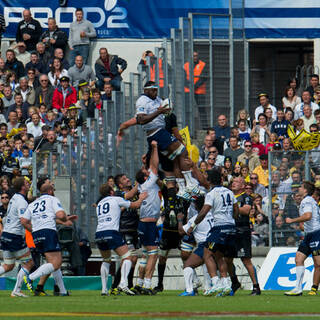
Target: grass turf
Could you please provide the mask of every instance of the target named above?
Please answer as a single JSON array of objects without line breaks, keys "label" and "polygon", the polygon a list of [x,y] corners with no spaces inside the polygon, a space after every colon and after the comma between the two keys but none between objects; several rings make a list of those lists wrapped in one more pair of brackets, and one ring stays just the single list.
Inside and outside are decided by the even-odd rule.
[{"label": "grass turf", "polygon": [[[223,313],[215,316],[217,318],[230,319],[234,315],[225,313],[233,313],[239,319],[247,319],[246,312],[257,314],[251,314],[250,319],[269,318],[275,319],[288,318],[288,313],[317,313],[312,318],[310,314],[308,318],[320,319],[320,313],[319,302],[320,296],[309,296],[305,293],[302,297],[285,297],[282,291],[264,291],[261,296],[250,297],[248,291],[238,291],[236,296],[219,298],[213,297],[205,297],[201,295],[194,297],[177,297],[178,291],[166,291],[155,296],[113,296],[101,297],[99,291],[73,291],[70,297],[31,297],[27,299],[19,298],[10,298],[10,291],[0,291],[0,319],[42,319],[46,318],[53,319],[142,319],[164,319],[168,318],[175,319],[182,318],[186,319],[209,318],[214,315],[201,315],[193,314],[199,312]],[[272,312],[276,314],[258,314],[262,313]],[[133,314],[147,312],[148,314]],[[168,312],[173,314],[163,314]],[[179,313],[189,313],[184,315]]]}]

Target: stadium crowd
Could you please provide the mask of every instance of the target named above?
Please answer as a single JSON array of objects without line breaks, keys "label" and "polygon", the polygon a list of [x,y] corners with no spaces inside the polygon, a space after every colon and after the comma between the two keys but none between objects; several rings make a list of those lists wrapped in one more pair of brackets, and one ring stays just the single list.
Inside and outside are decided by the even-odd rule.
[{"label": "stadium crowd", "polygon": [[[84,125],[87,119],[95,117],[95,109],[102,111],[103,101],[112,99],[112,91],[121,89],[122,74],[127,66],[127,62],[118,56],[109,54],[107,48],[101,48],[93,69],[87,62],[90,49],[90,41],[96,34],[91,22],[84,19],[82,9],[76,9],[76,22],[71,23],[69,38],[57,25],[54,18],[48,18],[48,30],[43,32],[38,21],[33,18],[29,10],[24,10],[23,19],[18,25],[16,43],[6,51],[6,60],[0,59],[0,157],[1,175],[0,182],[1,202],[0,211],[1,219],[5,221],[10,198],[15,194],[14,185],[22,186],[14,181],[21,176],[31,179],[32,175],[32,153],[37,152],[57,152],[59,144],[66,145],[70,136],[76,136],[78,127]],[[248,271],[253,283],[253,294],[261,294],[251,259],[251,239],[253,246],[297,246],[303,235],[298,223],[286,224],[286,218],[294,219],[299,216],[299,208],[302,198],[298,191],[306,175],[305,169],[310,168],[310,180],[320,188],[320,145],[312,151],[309,158],[295,151],[288,133],[288,125],[292,126],[297,135],[303,130],[310,132],[320,132],[320,93],[319,76],[315,74],[311,76],[309,87],[302,91],[296,79],[290,79],[285,87],[283,99],[277,108],[271,104],[267,93],[259,93],[257,107],[251,115],[244,109],[238,112],[235,123],[229,124],[227,115],[221,113],[217,118],[217,125],[207,129],[203,144],[199,148],[200,157],[197,163],[179,163],[183,176],[176,177],[177,184],[185,179],[187,186],[194,186],[193,179],[201,181],[216,181],[216,177],[209,176],[211,171],[219,171],[222,176],[224,186],[232,191],[242,209],[248,212],[248,221],[241,222],[239,229],[249,240],[250,246],[244,248],[243,255],[238,254]],[[158,247],[144,238],[150,230],[141,231],[150,221],[148,216],[139,219],[137,208],[143,205],[146,194],[158,194],[157,180],[159,159],[155,156],[157,145],[149,141],[151,148],[143,163],[144,169],[152,169],[150,184],[145,186],[147,177],[144,170],[137,174],[137,185],[131,189],[132,183],[124,173],[108,178],[108,184],[102,186],[100,200],[97,204],[97,216],[107,210],[103,198],[117,196],[136,200],[134,205],[120,200],[115,204],[126,208],[120,220],[120,230],[124,235],[130,251],[138,248],[138,228],[147,249],[139,266],[139,277],[137,287],[146,294],[153,294],[151,280],[157,259]],[[202,208],[204,199],[200,195],[192,205],[183,195],[176,198],[171,184],[175,179],[167,176],[160,184],[164,202],[159,224],[163,226],[158,267],[159,282],[156,291],[163,291],[163,279],[168,251],[174,248],[181,248],[185,269],[194,268],[198,260],[190,260],[193,242],[181,241],[181,235],[189,236],[189,231],[180,225],[186,218],[189,205],[199,212]],[[137,256],[129,260],[128,250],[118,252],[124,261],[115,278],[111,292],[116,293],[118,285],[127,294],[137,293],[128,288],[134,287],[132,280]],[[109,270],[109,247],[98,243],[104,260],[101,270],[104,286]],[[173,134],[177,141],[181,141],[174,113],[165,116],[169,132]],[[140,124],[144,125],[156,118],[148,119],[137,103],[138,111],[137,116],[130,125]],[[145,95],[151,97],[156,86],[151,82],[145,86]],[[195,86],[199,88],[206,84],[200,74],[195,74]],[[239,283],[234,272],[228,269],[235,292]],[[278,151],[272,158],[272,164],[267,163],[269,151]],[[195,66],[199,63],[204,71],[203,62],[196,53]],[[268,218],[270,194],[272,198],[272,216]],[[145,63],[146,55],[151,55],[152,51],[146,51],[139,64]],[[269,167],[272,171],[272,184],[269,186]],[[181,156],[183,147],[178,147],[176,157]],[[273,244],[269,243],[269,231],[273,233]],[[164,106],[156,116],[167,113]],[[34,200],[28,188],[28,200]],[[69,46],[69,62],[65,57]],[[105,285],[101,293],[107,295]],[[205,93],[196,89],[196,95]],[[124,273],[129,279],[129,285],[125,279]],[[165,171],[174,171],[167,168],[161,168]],[[156,93],[152,100],[157,101]],[[42,173],[48,173],[44,167]]]}]

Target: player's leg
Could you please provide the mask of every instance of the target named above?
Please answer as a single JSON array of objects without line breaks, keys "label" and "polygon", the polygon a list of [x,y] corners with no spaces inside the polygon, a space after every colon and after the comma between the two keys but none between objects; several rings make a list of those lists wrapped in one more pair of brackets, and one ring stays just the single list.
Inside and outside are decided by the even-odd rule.
[{"label": "player's leg", "polygon": [[140,293],[141,293],[142,288],[144,283],[145,271],[145,270],[147,263],[147,252],[146,248],[142,247],[142,255],[139,262],[138,273],[138,277],[136,286],[133,288]]},{"label": "player's leg", "polygon": [[147,263],[145,271],[144,285],[144,289],[148,289],[146,291],[150,292],[152,283],[151,284],[153,274],[155,269],[155,267],[158,257],[158,247],[156,246],[146,246],[148,254]]},{"label": "player's leg", "polygon": [[261,291],[258,282],[256,270],[253,264],[252,263],[251,258],[247,257],[242,257],[241,260],[247,270],[253,284],[253,289],[251,293],[251,295],[261,295]]},{"label": "player's leg", "polygon": [[105,250],[99,249],[101,256],[103,260],[101,264],[100,270],[101,282],[102,286],[101,295],[108,295],[107,286],[108,279],[111,261],[111,251],[109,250]]},{"label": "player's leg", "polygon": [[320,281],[320,257],[318,254],[317,256],[313,256],[314,267],[313,280],[313,284],[311,289],[308,294],[309,295],[317,295],[317,293]]},{"label": "player's leg", "polygon": [[166,265],[167,258],[168,256],[169,250],[165,250],[161,243],[162,243],[163,238],[163,234],[162,233],[162,238],[160,242],[159,258],[158,263],[158,283],[156,287],[153,289],[157,292],[162,292],[163,290],[163,282]]},{"label": "player's leg", "polygon": [[305,271],[304,262],[307,257],[307,255],[299,250],[301,245],[300,245],[298,250],[296,254],[295,260],[296,266],[296,285],[294,289],[288,292],[285,292],[285,295],[294,296],[298,296],[302,295],[302,286],[304,274]]},{"label": "player's leg", "polygon": [[130,252],[127,245],[126,244],[114,249],[116,253],[120,256],[122,260],[121,263],[121,277],[119,287],[119,289],[129,295],[135,295],[135,293],[128,288],[128,276],[130,272],[132,264]]}]

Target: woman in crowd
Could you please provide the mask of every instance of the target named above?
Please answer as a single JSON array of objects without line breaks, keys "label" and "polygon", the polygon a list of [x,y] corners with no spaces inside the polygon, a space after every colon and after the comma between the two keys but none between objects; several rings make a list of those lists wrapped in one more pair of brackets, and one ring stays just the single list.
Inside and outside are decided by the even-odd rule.
[{"label": "woman in crowd", "polygon": [[242,109],[238,112],[237,117],[237,121],[236,123],[239,127],[239,120],[245,120],[247,128],[251,128],[252,124],[249,113],[248,112],[246,109]]},{"label": "woman in crowd", "polygon": [[267,124],[267,117],[264,113],[260,113],[258,117],[258,125],[255,121],[251,132],[251,138],[254,133],[258,133],[259,135],[259,142],[265,146],[269,141],[270,133],[271,135],[270,129],[270,125]]},{"label": "woman in crowd", "polygon": [[64,69],[60,59],[58,58],[54,58],[52,64],[52,65],[50,68],[50,72],[48,73],[48,77],[50,82],[52,86],[56,87],[58,86],[60,82],[59,79],[64,76],[68,76],[68,73],[66,69]]},{"label": "woman in crowd", "polygon": [[288,85],[285,89],[285,93],[283,99],[282,97],[283,108],[285,113],[287,109],[287,108],[291,108],[293,111],[297,105],[301,103],[301,98],[296,95],[296,93],[295,89],[289,86]]},{"label": "woman in crowd", "polygon": [[28,86],[32,87],[34,90],[40,86],[40,83],[37,76],[36,75],[36,70],[33,68],[29,68],[27,74]]}]

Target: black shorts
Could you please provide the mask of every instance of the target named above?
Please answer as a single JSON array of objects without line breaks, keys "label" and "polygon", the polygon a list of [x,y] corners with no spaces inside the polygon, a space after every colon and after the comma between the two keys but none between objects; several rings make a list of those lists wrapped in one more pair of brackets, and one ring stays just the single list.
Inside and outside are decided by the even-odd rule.
[{"label": "black shorts", "polygon": [[237,230],[236,235],[236,256],[235,254],[234,258],[251,258],[252,256],[252,250],[251,235],[251,231],[245,232],[238,232]]},{"label": "black shorts", "polygon": [[316,231],[306,234],[303,241],[300,244],[298,248],[298,251],[308,256],[311,254],[313,255],[311,256],[319,256],[320,254],[320,230],[316,230]]},{"label": "black shorts", "polygon": [[159,247],[160,249],[166,251],[172,249],[180,249],[180,242],[181,238],[178,232],[164,230],[162,233],[162,234]]},{"label": "black shorts", "polygon": [[[174,168],[174,165],[172,160],[170,160],[158,150],[158,152],[159,162],[163,171],[169,172],[173,172]],[[149,164],[151,156],[151,148],[149,148],[147,153],[146,155],[146,159],[147,165],[149,168]]]},{"label": "black shorts", "polygon": [[130,250],[135,249],[139,249],[140,247],[138,233],[136,232],[125,232],[127,233],[122,233],[124,239]]}]

